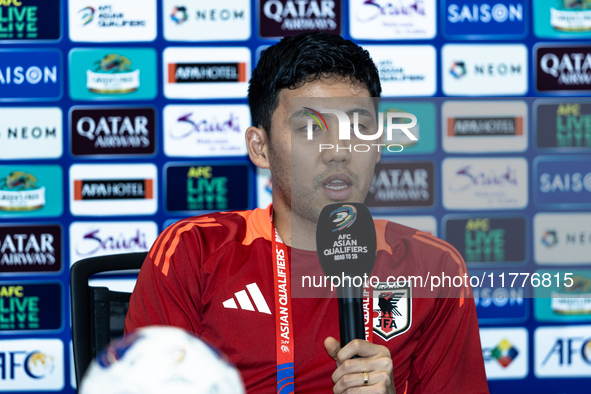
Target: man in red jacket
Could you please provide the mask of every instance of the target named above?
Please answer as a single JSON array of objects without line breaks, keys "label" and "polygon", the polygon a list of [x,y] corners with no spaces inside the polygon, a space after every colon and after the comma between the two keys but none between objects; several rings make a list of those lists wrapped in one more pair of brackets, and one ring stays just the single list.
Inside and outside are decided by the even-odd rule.
[{"label": "man in red jacket", "polygon": [[[462,288],[456,297],[441,289],[438,296],[420,297],[421,292],[411,286],[394,286],[380,281],[387,277],[424,276],[432,272],[461,276],[467,271],[459,253],[447,243],[429,235],[391,222],[376,219],[377,253],[373,274],[380,278],[379,291],[368,297],[366,312],[366,340],[355,340],[341,348],[339,341],[338,309],[336,299],[331,297],[292,297],[289,279],[323,275],[315,253],[316,222],[323,207],[334,202],[363,202],[371,184],[375,164],[380,158],[379,148],[363,152],[352,149],[318,149],[318,140],[331,145],[339,142],[334,131],[337,119],[327,116],[313,131],[315,140],[309,140],[307,119],[293,103],[303,100],[330,106],[334,103],[357,103],[369,112],[367,130],[377,130],[376,107],[368,104],[381,93],[378,72],[367,51],[340,36],[321,33],[310,33],[286,38],[265,51],[252,75],[249,91],[249,102],[254,126],[245,130],[249,156],[255,165],[272,170],[273,204],[266,209],[207,214],[179,221],[165,230],[155,242],[140,273],[131,301],[126,323],[126,332],[145,325],[162,324],[179,326],[200,336],[225,353],[240,371],[248,392],[257,393],[321,392],[348,393],[488,393],[474,303],[469,288]],[[301,293],[300,282],[290,284]]]}]

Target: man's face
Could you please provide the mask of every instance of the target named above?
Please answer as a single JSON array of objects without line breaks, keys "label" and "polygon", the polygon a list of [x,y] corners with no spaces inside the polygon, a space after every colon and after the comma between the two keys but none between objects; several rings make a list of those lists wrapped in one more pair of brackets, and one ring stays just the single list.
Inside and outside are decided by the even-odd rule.
[{"label": "man's face", "polygon": [[[380,156],[379,149],[370,145],[380,143],[382,139],[369,141],[358,139],[351,129],[351,140],[339,140],[337,116],[330,114],[323,115],[328,127],[323,130],[314,122],[314,131],[312,140],[308,139],[308,119],[311,119],[304,107],[319,111],[326,109],[336,109],[346,112],[357,111],[359,115],[360,131],[370,134],[375,134],[377,127],[375,107],[366,86],[358,83],[352,84],[348,79],[323,79],[309,82],[295,90],[283,89],[279,95],[279,104],[272,117],[270,137],[269,162],[273,178],[274,204],[278,199],[291,209],[291,213],[311,221],[316,222],[322,208],[328,204],[339,202],[363,202],[370,187],[375,165]],[[357,144],[369,145],[372,149],[366,152],[361,149],[357,152],[351,147]],[[321,144],[326,147],[320,151]],[[353,125],[353,114],[350,118]],[[333,145],[332,149],[325,148]]]}]

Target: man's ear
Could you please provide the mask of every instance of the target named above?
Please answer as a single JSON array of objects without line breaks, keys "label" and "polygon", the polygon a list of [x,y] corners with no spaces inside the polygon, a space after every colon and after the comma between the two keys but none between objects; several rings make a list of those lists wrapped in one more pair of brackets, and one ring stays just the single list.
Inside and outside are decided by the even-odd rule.
[{"label": "man's ear", "polygon": [[270,168],[269,161],[269,142],[267,134],[265,130],[259,127],[251,126],[246,131],[245,136],[248,153],[251,160],[257,167],[266,169]]}]

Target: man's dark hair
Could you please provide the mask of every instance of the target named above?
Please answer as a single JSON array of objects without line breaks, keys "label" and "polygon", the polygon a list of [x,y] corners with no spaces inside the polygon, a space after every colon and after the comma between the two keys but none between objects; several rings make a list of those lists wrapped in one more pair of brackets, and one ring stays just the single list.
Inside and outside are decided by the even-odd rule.
[{"label": "man's dark hair", "polygon": [[251,76],[248,95],[251,116],[253,125],[264,128],[266,132],[270,137],[271,121],[272,115],[278,105],[279,92],[284,88],[296,89],[305,83],[328,77],[350,78],[352,82],[359,82],[365,85],[369,91],[371,97],[380,97],[381,89],[378,71],[368,52],[350,40],[345,40],[340,35],[318,32],[310,32],[284,38],[278,43],[265,50]]}]

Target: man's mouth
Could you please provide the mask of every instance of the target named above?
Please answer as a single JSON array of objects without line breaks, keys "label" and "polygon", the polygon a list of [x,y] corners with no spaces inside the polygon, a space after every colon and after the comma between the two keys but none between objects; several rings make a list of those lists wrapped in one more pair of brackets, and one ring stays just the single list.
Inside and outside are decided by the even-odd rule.
[{"label": "man's mouth", "polygon": [[352,191],[352,187],[353,183],[352,179],[347,175],[343,173],[337,173],[329,176],[323,181],[322,186],[323,189],[328,195],[331,199],[340,200],[345,199],[349,197]]},{"label": "man's mouth", "polygon": [[342,190],[348,187],[348,183],[347,185],[343,180],[337,179],[335,180],[334,180],[329,183],[326,183],[322,186],[324,187],[333,190]]}]

